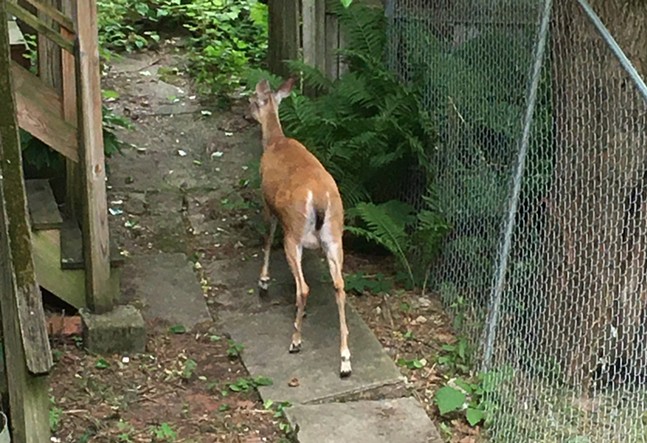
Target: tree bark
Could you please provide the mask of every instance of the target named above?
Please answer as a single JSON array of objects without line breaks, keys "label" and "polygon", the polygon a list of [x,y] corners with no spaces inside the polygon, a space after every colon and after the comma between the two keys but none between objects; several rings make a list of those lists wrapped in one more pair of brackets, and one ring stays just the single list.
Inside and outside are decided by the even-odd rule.
[{"label": "tree bark", "polygon": [[[622,361],[627,369],[645,368],[647,361],[640,336],[647,302],[646,258],[647,244],[647,156],[647,107],[633,84],[576,0],[555,1],[552,29],[553,43],[552,58],[556,145],[554,179],[549,198],[549,216],[546,241],[549,267],[546,276],[543,342],[568,383],[588,389],[591,385],[595,374]],[[647,3],[630,0],[590,0],[591,5],[642,76],[647,72]]]}]

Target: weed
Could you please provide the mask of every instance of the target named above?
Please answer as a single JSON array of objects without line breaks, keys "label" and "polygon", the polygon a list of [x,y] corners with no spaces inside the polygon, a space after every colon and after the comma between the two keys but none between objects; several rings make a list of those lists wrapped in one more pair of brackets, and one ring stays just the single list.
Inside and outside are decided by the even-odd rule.
[{"label": "weed", "polygon": [[465,337],[459,337],[455,343],[451,344],[444,344],[442,347],[442,351],[437,358],[438,363],[446,368],[449,373],[456,374],[456,373],[463,374],[469,373],[472,363],[472,357],[471,348],[468,341]]},{"label": "weed", "polygon": [[131,436],[135,431],[132,425],[121,418],[117,424],[117,429],[119,433],[117,437],[119,442],[128,443],[132,442]]},{"label": "weed", "polygon": [[244,345],[241,344],[234,341],[235,340],[228,339],[228,345],[227,354],[229,358],[234,359],[240,357],[240,355],[244,348]]},{"label": "weed", "polygon": [[95,364],[95,368],[100,369],[106,369],[110,367],[110,365],[108,361],[103,358],[99,358],[96,362]]},{"label": "weed", "polygon": [[353,292],[360,294],[367,292],[374,294],[378,294],[387,292],[392,289],[392,283],[388,280],[384,274],[378,273],[373,276],[369,276],[361,272],[346,275],[345,280],[345,287],[348,292]]},{"label": "weed", "polygon": [[217,93],[230,92],[239,86],[242,74],[251,66],[260,66],[266,55],[268,30],[266,5],[256,0],[229,1],[195,0],[188,2],[180,0],[140,0],[133,2],[126,0],[98,0],[100,43],[104,58],[109,59],[115,51],[134,51],[157,46],[161,39],[160,34],[165,30],[184,28],[190,35],[189,55],[191,72],[205,91]]},{"label": "weed", "polygon": [[400,358],[397,362],[398,365],[413,370],[417,369],[421,369],[426,366],[427,362],[426,359],[418,359],[416,358],[412,359],[408,359]]},{"label": "weed", "polygon": [[62,413],[62,409],[56,406],[55,402],[55,398],[50,396],[49,422],[50,430],[53,432],[59,429]]},{"label": "weed", "polygon": [[177,435],[175,431],[169,424],[165,422],[157,426],[151,428],[151,433],[155,439],[160,440],[166,442],[173,442],[177,440]]},{"label": "weed", "polygon": [[192,359],[188,359],[184,362],[183,366],[181,376],[184,380],[189,380],[193,375],[198,366],[196,361]]},{"label": "weed", "polygon": [[501,370],[482,373],[474,377],[459,377],[451,380],[443,387],[436,392],[435,399],[441,416],[449,416],[462,413],[470,426],[475,426],[483,422],[487,422],[487,416],[496,410],[496,406],[489,398],[493,398],[500,385],[510,378],[514,372],[507,370]]},{"label": "weed", "polygon": [[267,377],[261,376],[244,378],[239,378],[234,382],[227,385],[229,389],[234,392],[247,392],[260,386],[268,386],[273,384],[273,381]]}]

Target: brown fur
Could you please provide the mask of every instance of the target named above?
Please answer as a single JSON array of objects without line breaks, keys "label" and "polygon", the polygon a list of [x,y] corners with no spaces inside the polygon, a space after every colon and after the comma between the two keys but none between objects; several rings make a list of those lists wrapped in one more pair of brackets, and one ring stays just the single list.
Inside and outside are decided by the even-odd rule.
[{"label": "brown fur", "polygon": [[333,178],[316,157],[295,139],[285,137],[278,116],[278,107],[282,99],[288,96],[294,84],[294,79],[289,79],[276,92],[272,92],[267,81],[261,81],[256,87],[255,97],[250,100],[250,110],[253,116],[262,126],[263,150],[260,167],[265,214],[270,226],[264,249],[264,261],[259,282],[262,291],[266,290],[269,282],[269,260],[270,250],[277,222],[281,224],[284,234],[284,247],[287,261],[294,276],[297,289],[296,300],[297,312],[290,352],[299,352],[301,344],[301,327],[309,290],[301,269],[301,256],[303,248],[322,247],[326,255],[334,285],[339,313],[341,339],[340,350],[342,362],[340,372],[343,377],[351,374],[350,355],[347,344],[348,333],[345,316],[345,293],[342,273],[343,263],[343,247],[342,242],[344,211],[338,188]]}]

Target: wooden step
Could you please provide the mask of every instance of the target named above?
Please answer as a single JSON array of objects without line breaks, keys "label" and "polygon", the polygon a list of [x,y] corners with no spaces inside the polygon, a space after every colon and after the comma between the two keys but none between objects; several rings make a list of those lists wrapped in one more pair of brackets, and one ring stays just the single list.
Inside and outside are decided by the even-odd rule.
[{"label": "wooden step", "polygon": [[[74,220],[68,218],[64,218],[60,236],[61,246],[61,268],[72,270],[85,268],[85,263],[83,257],[82,230]],[[118,246],[114,240],[114,236],[110,236],[110,257],[111,267],[119,267],[124,263],[124,258],[121,254]]]},{"label": "wooden step", "polygon": [[48,179],[25,180],[26,191],[31,222],[32,230],[36,231],[54,229],[60,229],[64,223]]},{"label": "wooden step", "polygon": [[[61,253],[60,242],[60,230],[51,229],[32,232],[32,242],[35,271],[38,284],[65,302],[78,309],[86,306],[87,295],[84,269],[69,270],[61,269],[60,262]],[[120,269],[112,269],[110,276],[110,289],[117,300],[120,294]]]},{"label": "wooden step", "polygon": [[[59,209],[49,182],[45,179],[32,179],[25,182],[30,217],[33,231],[54,230],[60,230],[60,268],[67,270],[75,270],[84,269],[82,234],[81,228],[76,221],[62,214]],[[124,259],[117,244],[111,235],[110,244],[111,267],[118,267],[123,264]]]}]

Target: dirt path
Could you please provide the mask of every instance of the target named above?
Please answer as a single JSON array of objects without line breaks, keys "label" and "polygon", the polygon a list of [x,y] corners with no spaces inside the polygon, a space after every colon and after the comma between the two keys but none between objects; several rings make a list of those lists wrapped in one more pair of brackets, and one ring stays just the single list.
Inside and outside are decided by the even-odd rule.
[{"label": "dirt path", "polygon": [[174,75],[176,68],[182,69],[183,59],[172,54],[144,53],[115,62],[104,80],[104,88],[118,92],[120,98],[108,104],[118,113],[131,117],[136,130],[119,132],[119,138],[132,146],[109,161],[109,198],[111,232],[129,257],[123,271],[122,298],[141,307],[150,328],[146,355],[137,356],[113,356],[100,358],[83,353],[76,337],[55,337],[55,350],[58,360],[52,382],[53,405],[52,424],[59,442],[272,442],[287,441],[285,420],[278,405],[265,408],[254,388],[268,380],[250,378],[237,355],[240,346],[220,334],[213,324],[213,289],[201,276],[201,264],[217,258],[243,257],[260,244],[249,222],[256,210],[242,199],[246,187],[237,188],[252,176],[248,164],[255,158],[258,136],[257,128],[242,118],[242,112],[217,112],[192,94],[190,85],[182,75]]}]

